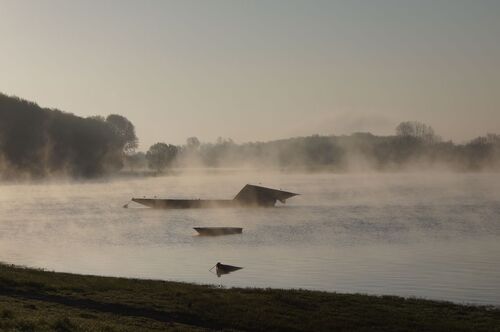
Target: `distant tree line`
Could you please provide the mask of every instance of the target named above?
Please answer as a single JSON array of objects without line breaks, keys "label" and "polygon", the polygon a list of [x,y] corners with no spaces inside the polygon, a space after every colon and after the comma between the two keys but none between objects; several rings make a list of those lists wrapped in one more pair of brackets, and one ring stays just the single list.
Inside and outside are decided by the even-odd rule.
[{"label": "distant tree line", "polygon": [[[298,169],[343,171],[356,170],[373,170],[386,171],[408,169],[420,169],[432,167],[444,168],[459,171],[500,170],[500,135],[492,134],[476,138],[465,144],[455,144],[450,141],[443,141],[430,126],[416,121],[403,122],[396,127],[394,136],[377,136],[370,133],[355,133],[351,135],[333,136],[325,136],[315,135],[307,137],[299,137],[273,141],[237,144],[228,138],[220,138],[214,143],[202,143],[195,137],[188,138],[185,145],[181,146],[168,145],[164,143],[156,143],[142,158],[142,166],[161,171],[168,167],[232,167],[277,168],[284,170]],[[157,148],[163,146],[162,150]]]},{"label": "distant tree line", "polygon": [[126,154],[133,153],[138,143],[133,124],[123,116],[113,114],[105,118],[100,116],[84,118],[54,109],[41,108],[35,103],[2,94],[0,94],[0,176],[4,178],[24,177],[37,178],[53,175],[68,175],[76,177],[92,177],[118,171],[123,167],[123,163]]},{"label": "distant tree line", "polygon": [[117,172],[124,168],[132,171],[149,170],[160,172],[173,167],[225,167],[278,168],[285,171],[295,169],[343,171],[356,170],[378,170],[383,171],[440,167],[461,171],[500,171],[500,135],[494,134],[478,137],[464,144],[456,144],[450,141],[443,141],[430,126],[419,122],[403,122],[395,128],[395,136],[377,136],[370,133],[355,133],[351,135],[298,137],[273,141],[236,144],[231,138],[219,138],[213,143],[201,143],[197,137],[187,138],[186,144],[179,146],[159,142],[152,145],[147,152],[135,152],[138,142],[133,124],[123,116],[114,114],[105,117],[97,116],[84,118],[54,109],[41,108],[37,104],[17,98],[0,94],[0,178],[28,177],[37,178],[53,175],[67,175],[75,177],[92,177]]}]

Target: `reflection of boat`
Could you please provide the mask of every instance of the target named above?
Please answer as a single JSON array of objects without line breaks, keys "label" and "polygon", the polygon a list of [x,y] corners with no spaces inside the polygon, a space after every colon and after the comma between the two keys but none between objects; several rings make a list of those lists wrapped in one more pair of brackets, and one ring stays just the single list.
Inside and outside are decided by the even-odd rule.
[{"label": "reflection of boat", "polygon": [[242,267],[240,267],[229,265],[223,264],[219,262],[209,270],[212,270],[215,266],[217,276],[220,277],[221,275],[228,274],[235,271],[242,269]]},{"label": "reflection of boat", "polygon": [[184,199],[167,199],[145,198],[132,198],[132,201],[154,208],[172,209],[179,208],[199,208],[222,207],[271,207],[275,205],[277,201],[285,203],[286,199],[290,198],[299,194],[248,184],[231,200],[216,200]]},{"label": "reflection of boat", "polygon": [[236,227],[194,227],[195,230],[201,235],[213,236],[222,235],[237,234],[241,234],[243,229],[244,228]]}]

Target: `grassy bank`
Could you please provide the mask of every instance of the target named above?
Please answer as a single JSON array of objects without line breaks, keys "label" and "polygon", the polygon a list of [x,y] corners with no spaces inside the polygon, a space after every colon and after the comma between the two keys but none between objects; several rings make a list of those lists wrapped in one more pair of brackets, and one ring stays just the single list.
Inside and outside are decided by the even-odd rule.
[{"label": "grassy bank", "polygon": [[500,310],[484,307],[465,306],[448,303],[386,296],[351,295],[297,290],[253,289],[220,289],[214,287],[172,282],[89,276],[49,272],[4,265],[0,265],[0,331],[43,331],[47,330],[70,331],[91,331],[184,330],[199,331],[209,329],[221,330],[264,331],[500,331]]}]

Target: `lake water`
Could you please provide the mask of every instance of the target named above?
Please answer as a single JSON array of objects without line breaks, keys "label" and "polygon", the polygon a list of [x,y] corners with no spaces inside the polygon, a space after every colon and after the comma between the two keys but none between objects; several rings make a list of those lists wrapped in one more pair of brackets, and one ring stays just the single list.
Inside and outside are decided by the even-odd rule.
[{"label": "lake water", "polygon": [[[463,303],[500,305],[500,175],[490,174],[288,174],[227,171],[220,173],[192,172],[186,175],[107,181],[0,185],[0,261],[50,270],[89,274],[157,279],[238,286],[312,289],[352,293],[389,294],[447,300]],[[231,198],[247,183],[260,184],[302,194],[275,208],[238,208],[191,210],[152,210],[131,202],[128,209],[121,208],[133,196],[152,196],[176,198]],[[243,234],[218,237],[199,237],[192,228],[198,226],[244,226]],[[220,279],[208,271],[217,261],[245,268]]]}]

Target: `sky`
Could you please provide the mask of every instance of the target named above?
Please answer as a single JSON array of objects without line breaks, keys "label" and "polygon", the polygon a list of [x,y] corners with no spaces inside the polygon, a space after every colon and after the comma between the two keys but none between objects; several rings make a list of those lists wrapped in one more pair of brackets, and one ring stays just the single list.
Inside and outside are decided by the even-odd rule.
[{"label": "sky", "polygon": [[183,144],[187,137],[195,136],[204,142],[213,142],[218,137],[230,137],[236,142],[260,141],[316,134],[347,134],[360,131],[383,135],[393,134],[398,123],[410,120],[428,123],[446,140],[451,139],[459,143],[489,132],[500,133],[500,0],[362,0],[315,1],[275,0],[263,1],[215,0],[209,1],[111,0],[0,0],[0,92],[37,102],[40,106],[55,108],[81,116],[122,114],[135,124],[141,151],[156,142]]}]

